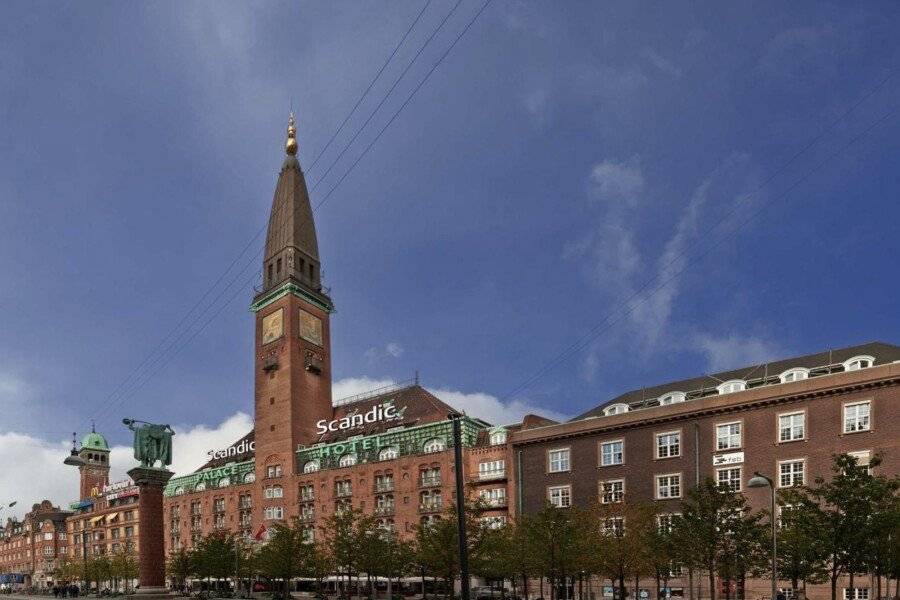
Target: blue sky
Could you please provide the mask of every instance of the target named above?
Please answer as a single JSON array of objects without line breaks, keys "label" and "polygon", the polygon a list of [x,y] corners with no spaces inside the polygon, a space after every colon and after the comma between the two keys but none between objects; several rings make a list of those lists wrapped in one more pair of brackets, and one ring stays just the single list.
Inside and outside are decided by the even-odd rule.
[{"label": "blue sky", "polygon": [[[409,378],[418,369],[425,384],[499,419],[536,409],[571,416],[623,391],[728,367],[873,340],[898,341],[897,281],[900,118],[893,111],[900,96],[900,14],[893,3],[544,3],[493,0],[372,148],[316,214],[325,277],[338,309],[332,320],[334,371],[342,392]],[[0,433],[56,446],[73,429],[84,431],[92,415],[117,444],[127,439],[121,416],[166,420],[186,428],[214,428],[252,406],[252,293],[231,287],[197,324],[222,311],[147,382],[118,388],[203,295],[267,220],[290,106],[298,113],[299,156],[312,187],[417,51],[457,2],[434,0],[345,130],[313,168],[312,163],[424,4],[419,2],[99,3],[3,3],[0,25]],[[481,6],[483,0],[463,0],[347,152],[311,195],[322,200]],[[586,346],[557,365],[552,361],[581,336],[606,320]],[[238,270],[260,249],[261,237],[238,262]]]}]

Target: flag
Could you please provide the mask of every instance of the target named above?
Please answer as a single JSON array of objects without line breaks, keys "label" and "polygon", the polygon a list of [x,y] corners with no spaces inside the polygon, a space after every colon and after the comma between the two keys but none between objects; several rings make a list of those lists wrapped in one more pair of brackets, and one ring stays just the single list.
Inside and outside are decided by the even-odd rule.
[{"label": "flag", "polygon": [[255,541],[262,541],[267,531],[267,529],[264,523],[262,524],[261,524],[258,530],[254,536]]}]

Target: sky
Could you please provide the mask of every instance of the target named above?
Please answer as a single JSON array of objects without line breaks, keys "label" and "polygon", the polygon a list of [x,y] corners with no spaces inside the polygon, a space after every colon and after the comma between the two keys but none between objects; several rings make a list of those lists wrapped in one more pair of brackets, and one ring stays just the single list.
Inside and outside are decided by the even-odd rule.
[{"label": "sky", "polygon": [[225,446],[252,428],[253,318],[248,309],[284,142],[288,111],[297,113],[299,152],[314,202],[323,274],[337,309],[331,321],[335,398],[415,377],[449,403],[492,422],[512,422],[529,412],[568,418],[626,391],[720,370],[875,340],[898,343],[900,144],[900,10],[895,3],[540,2],[433,0],[410,2],[195,2],[95,3],[5,2],[0,7],[0,382],[0,504],[19,499],[18,514],[43,497],[66,505],[77,493],[77,478],[61,464],[73,432],[89,432],[92,418],[113,445],[114,478],[130,461],[124,417],[171,423],[176,429],[176,472],[193,470],[210,447]]}]

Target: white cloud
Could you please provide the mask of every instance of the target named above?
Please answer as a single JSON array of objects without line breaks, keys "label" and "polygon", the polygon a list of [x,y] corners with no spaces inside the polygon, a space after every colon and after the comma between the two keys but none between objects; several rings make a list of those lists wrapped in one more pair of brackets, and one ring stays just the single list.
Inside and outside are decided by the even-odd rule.
[{"label": "white cloud", "polygon": [[400,358],[404,352],[404,348],[397,342],[389,342],[383,347],[370,347],[365,353],[366,358],[371,361],[375,361],[388,358]]},{"label": "white cloud", "polygon": [[536,89],[521,95],[521,102],[527,114],[531,117],[533,125],[538,128],[542,127],[549,121],[549,92],[545,89]]},{"label": "white cloud", "polygon": [[31,396],[32,392],[31,388],[25,381],[15,374],[11,372],[0,372],[0,406],[6,407],[15,402],[19,403]]},{"label": "white cloud", "polygon": [[718,337],[707,334],[702,334],[695,337],[695,344],[707,357],[708,368],[712,373],[766,362],[777,356],[782,356],[787,353],[776,344],[758,337],[734,334],[722,337]]},{"label": "white cloud", "polygon": [[634,158],[628,161],[605,160],[593,166],[590,175],[590,180],[592,187],[592,195],[599,200],[606,202],[624,202],[628,204],[634,204],[638,202],[644,190],[645,181],[638,159]]},{"label": "white cloud", "polygon": [[647,48],[644,53],[648,60],[658,69],[662,72],[677,78],[682,75],[682,69],[676,64],[653,49]]},{"label": "white cloud", "polygon": [[355,378],[346,378],[333,382],[332,387],[332,397],[333,401],[337,401],[349,398],[356,395],[370,392],[377,389],[395,385],[395,381],[391,379],[377,379],[366,377],[359,377]]},{"label": "white cloud", "polygon": [[[69,440],[50,441],[22,433],[6,432],[0,434],[0,451],[3,457],[3,467],[0,471],[0,506],[14,500],[18,504],[8,513],[21,517],[35,503],[47,498],[57,505],[66,506],[77,499],[79,482],[77,469],[62,464],[71,447]],[[176,434],[173,440],[174,463],[171,468],[178,475],[191,472],[207,460],[206,450],[226,447],[250,431],[253,419],[245,413],[239,411],[214,427],[203,425],[174,427]],[[127,478],[126,471],[135,466],[131,446],[117,445],[111,448],[110,464],[111,468],[110,479],[115,481]],[[0,519],[4,519],[7,515],[5,511],[0,514]]]}]

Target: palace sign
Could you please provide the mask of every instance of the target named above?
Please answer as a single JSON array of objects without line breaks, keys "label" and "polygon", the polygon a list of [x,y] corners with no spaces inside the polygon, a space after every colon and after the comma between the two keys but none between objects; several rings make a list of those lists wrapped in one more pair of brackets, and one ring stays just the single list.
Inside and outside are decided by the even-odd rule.
[{"label": "palace sign", "polygon": [[208,450],[207,453],[210,459],[215,459],[231,457],[255,451],[255,441],[242,440],[241,443],[227,448]]},{"label": "palace sign", "polygon": [[392,403],[388,402],[380,405],[374,406],[365,413],[356,412],[345,416],[340,419],[328,421],[324,419],[318,421],[316,424],[318,434],[322,435],[328,432],[333,432],[357,428],[366,424],[384,421],[391,421],[402,420],[406,407],[402,409],[397,409]]}]

